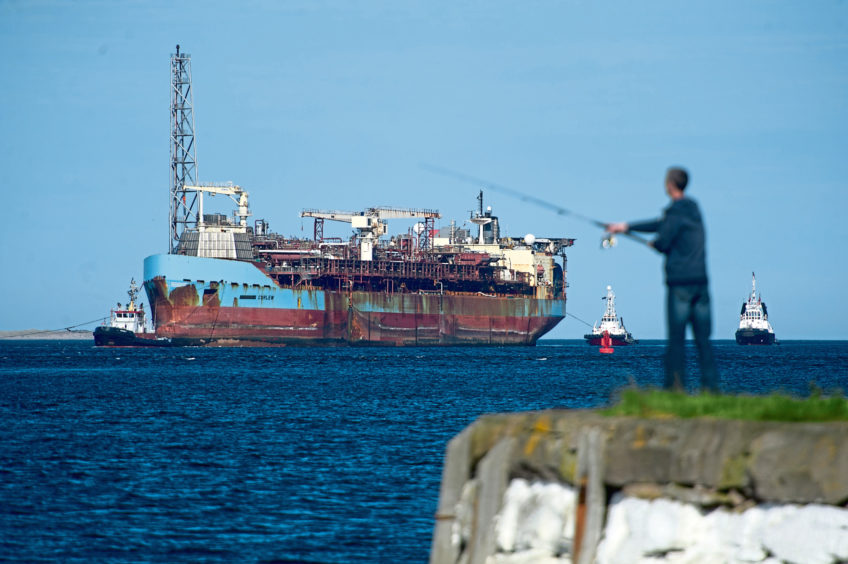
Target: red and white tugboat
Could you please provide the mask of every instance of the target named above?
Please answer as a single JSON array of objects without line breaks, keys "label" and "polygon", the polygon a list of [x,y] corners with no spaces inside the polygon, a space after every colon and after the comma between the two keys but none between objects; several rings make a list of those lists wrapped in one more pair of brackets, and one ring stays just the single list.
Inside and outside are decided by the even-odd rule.
[{"label": "red and white tugboat", "polygon": [[605,312],[599,325],[593,326],[592,333],[583,335],[589,345],[596,346],[600,346],[605,333],[608,333],[611,340],[611,345],[616,346],[623,346],[638,343],[624,327],[623,318],[619,318],[616,313],[615,306],[615,296],[612,290],[611,286],[607,286],[607,295],[603,298],[607,303]]},{"label": "red and white tugboat", "polygon": [[148,329],[143,304],[137,304],[137,298],[139,290],[133,278],[128,293],[130,301],[123,307],[118,303],[116,308],[111,310],[109,325],[105,324],[96,328],[93,333],[95,346],[119,347],[124,346],[164,346],[170,344],[168,339],[157,339],[154,332]]},{"label": "red and white tugboat", "polygon": [[743,303],[740,315],[740,323],[735,335],[736,343],[742,345],[769,345],[775,343],[775,333],[768,320],[768,312],[765,304],[756,290],[755,276],[752,271],[752,289],[747,301]]}]

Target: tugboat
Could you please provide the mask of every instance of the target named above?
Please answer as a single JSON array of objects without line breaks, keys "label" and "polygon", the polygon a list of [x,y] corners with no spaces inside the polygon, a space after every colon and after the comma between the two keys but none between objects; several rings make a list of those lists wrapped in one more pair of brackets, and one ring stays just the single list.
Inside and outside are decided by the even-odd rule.
[{"label": "tugboat", "polygon": [[607,295],[603,298],[607,303],[600,325],[593,326],[592,333],[583,335],[589,345],[594,346],[601,346],[605,333],[608,333],[612,346],[623,346],[638,343],[624,327],[623,318],[619,318],[616,313],[615,306],[615,296],[612,290],[611,286],[607,286]]},{"label": "tugboat", "polygon": [[747,301],[743,303],[740,315],[739,327],[734,335],[738,345],[772,345],[775,341],[775,333],[768,320],[768,312],[765,304],[756,290],[755,276],[752,271],[752,289]]},{"label": "tugboat", "polygon": [[116,308],[111,310],[109,324],[105,324],[96,328],[93,333],[95,346],[120,347],[145,346],[165,346],[171,343],[169,339],[157,339],[154,333],[148,330],[143,304],[136,305],[139,289],[132,278],[128,294],[130,301],[123,307],[118,303]]}]

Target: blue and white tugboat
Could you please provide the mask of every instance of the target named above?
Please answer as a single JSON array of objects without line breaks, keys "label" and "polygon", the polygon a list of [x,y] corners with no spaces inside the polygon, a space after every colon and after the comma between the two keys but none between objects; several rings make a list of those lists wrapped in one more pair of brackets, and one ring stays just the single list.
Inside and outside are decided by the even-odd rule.
[{"label": "blue and white tugboat", "polygon": [[111,310],[109,322],[96,328],[93,333],[95,346],[117,347],[148,346],[165,346],[171,343],[166,339],[157,339],[154,332],[147,327],[144,306],[137,302],[139,289],[133,278],[128,291],[129,301],[124,308],[118,303],[116,308]]},{"label": "blue and white tugboat", "polygon": [[768,320],[768,312],[765,304],[756,290],[755,276],[752,271],[752,289],[747,301],[743,303],[740,315],[739,327],[734,335],[738,345],[769,345],[775,343],[775,333]]},{"label": "blue and white tugboat", "polygon": [[612,290],[611,286],[607,286],[607,294],[603,299],[607,302],[605,311],[602,317],[600,324],[593,326],[592,332],[583,336],[588,344],[594,346],[600,346],[604,337],[605,332],[608,333],[612,346],[621,346],[630,345],[638,342],[632,336],[624,327],[623,318],[618,318],[615,308],[615,295]]}]

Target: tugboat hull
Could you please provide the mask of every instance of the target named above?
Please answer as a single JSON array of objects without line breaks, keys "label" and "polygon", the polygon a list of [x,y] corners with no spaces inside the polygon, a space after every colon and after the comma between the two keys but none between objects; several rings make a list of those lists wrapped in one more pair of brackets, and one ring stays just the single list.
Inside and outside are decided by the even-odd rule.
[{"label": "tugboat hull", "polygon": [[[625,346],[633,344],[636,342],[628,333],[626,336],[620,335],[611,335],[610,336],[612,346]],[[587,334],[584,337],[590,346],[601,346],[603,335]]]},{"label": "tugboat hull", "polygon": [[739,326],[735,334],[737,345],[772,345],[775,341],[775,333],[768,320],[768,314],[766,305],[756,291],[756,282],[755,275],[752,271],[752,283],[751,292],[748,298],[743,304],[741,309]]},{"label": "tugboat hull", "polygon": [[135,333],[128,330],[115,327],[102,326],[96,328],[93,333],[95,346],[114,347],[148,347],[152,346],[156,347],[167,346],[171,344],[169,339],[157,339],[153,333]]},{"label": "tugboat hull", "polygon": [[737,344],[742,345],[770,345],[775,343],[775,334],[765,330],[745,329],[736,330],[735,337]]},{"label": "tugboat hull", "polygon": [[[615,309],[615,295],[612,290],[612,286],[607,285],[607,294],[603,299],[607,302],[605,311],[601,320],[600,325],[596,324],[593,328],[592,333],[585,334],[584,338],[589,346],[602,346],[606,347],[615,346],[626,346],[635,344],[638,342],[624,326],[623,319],[618,316]],[[604,335],[607,334],[611,342],[604,344]]]}]

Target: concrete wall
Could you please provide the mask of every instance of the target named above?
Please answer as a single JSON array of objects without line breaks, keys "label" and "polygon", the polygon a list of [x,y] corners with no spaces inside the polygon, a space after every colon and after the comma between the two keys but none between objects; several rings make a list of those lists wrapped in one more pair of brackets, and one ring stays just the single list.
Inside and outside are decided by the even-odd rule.
[{"label": "concrete wall", "polygon": [[704,419],[665,419],[608,418],[591,411],[546,411],[483,416],[448,443],[431,553],[431,564],[496,564],[588,562],[848,562],[848,423],[781,423]]}]

